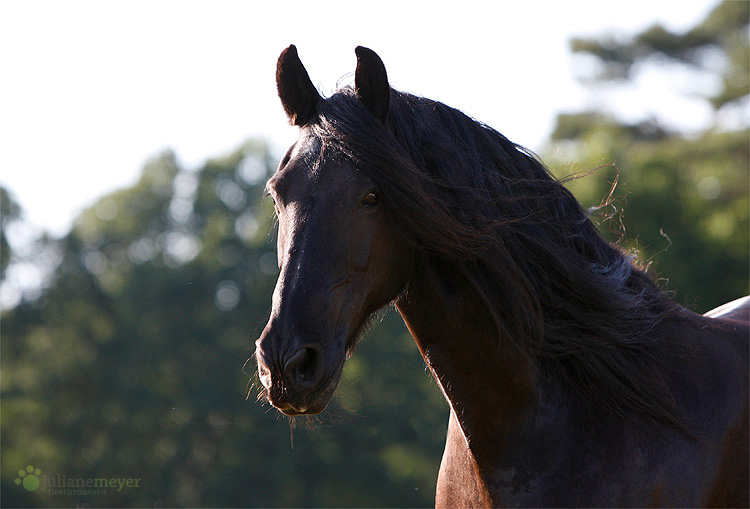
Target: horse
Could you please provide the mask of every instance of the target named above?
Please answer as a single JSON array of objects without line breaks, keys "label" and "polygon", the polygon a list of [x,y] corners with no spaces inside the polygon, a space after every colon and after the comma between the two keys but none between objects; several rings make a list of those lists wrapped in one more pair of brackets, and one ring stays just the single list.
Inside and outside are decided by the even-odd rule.
[{"label": "horse", "polygon": [[371,316],[390,303],[398,310],[450,407],[446,444],[439,471],[435,500],[436,507],[560,506],[748,506],[748,350],[750,297],[702,317],[674,303],[628,252],[603,240],[584,209],[539,159],[495,130],[442,103],[391,89],[382,59],[369,48],[357,47],[354,83],[323,99],[313,84],[293,44],[280,53],[276,71],[278,95],[291,124],[297,126],[299,135],[266,185],[278,218],[277,252],[279,271],[268,322],[256,342],[255,356],[263,398],[288,416],[322,413],[336,389],[346,357],[351,355]]}]

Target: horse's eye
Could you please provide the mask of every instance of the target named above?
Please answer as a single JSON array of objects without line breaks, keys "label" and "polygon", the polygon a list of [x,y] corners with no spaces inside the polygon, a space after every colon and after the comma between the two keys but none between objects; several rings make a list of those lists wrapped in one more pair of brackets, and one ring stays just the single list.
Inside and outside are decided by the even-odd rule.
[{"label": "horse's eye", "polygon": [[370,192],[366,194],[362,200],[361,205],[365,207],[372,207],[378,204],[379,200],[378,196],[374,192]]}]

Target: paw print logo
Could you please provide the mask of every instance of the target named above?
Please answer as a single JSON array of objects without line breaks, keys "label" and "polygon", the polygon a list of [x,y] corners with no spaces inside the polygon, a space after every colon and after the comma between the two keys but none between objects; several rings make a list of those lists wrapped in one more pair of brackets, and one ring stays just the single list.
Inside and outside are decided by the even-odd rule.
[{"label": "paw print logo", "polygon": [[18,476],[15,480],[15,484],[22,485],[28,491],[32,492],[38,490],[40,483],[39,476],[42,471],[38,468],[35,469],[32,465],[28,465],[25,470],[18,470]]}]

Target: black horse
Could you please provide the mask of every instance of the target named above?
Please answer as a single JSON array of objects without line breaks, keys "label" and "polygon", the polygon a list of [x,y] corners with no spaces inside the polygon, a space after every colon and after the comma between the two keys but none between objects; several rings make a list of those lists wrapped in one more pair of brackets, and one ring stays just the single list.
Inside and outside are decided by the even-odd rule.
[{"label": "black horse", "polygon": [[369,316],[390,302],[396,305],[451,407],[448,435],[438,481],[437,506],[748,506],[748,298],[708,317],[693,314],[670,301],[628,255],[603,240],[573,196],[533,156],[492,129],[443,104],[390,89],[382,60],[371,50],[358,46],[355,84],[324,100],[313,86],[292,45],[279,58],[276,77],[280,98],[291,122],[300,127],[299,136],[266,186],[279,214],[278,259],[280,270],[270,318],[255,346],[259,375],[268,401],[289,416],[323,412],[337,386],[343,366]]}]

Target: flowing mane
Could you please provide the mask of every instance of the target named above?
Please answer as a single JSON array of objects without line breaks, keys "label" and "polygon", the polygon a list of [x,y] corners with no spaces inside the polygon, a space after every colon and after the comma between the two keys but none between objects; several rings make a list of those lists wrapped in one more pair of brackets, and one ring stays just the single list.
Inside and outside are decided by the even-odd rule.
[{"label": "flowing mane", "polygon": [[663,345],[648,333],[675,308],[643,271],[636,267],[632,257],[604,241],[575,198],[535,157],[491,128],[442,103],[392,90],[390,96],[390,108],[385,126],[368,113],[352,88],[345,88],[319,103],[311,127],[323,144],[341,152],[378,185],[392,226],[419,251],[457,264],[492,314],[500,341],[514,341],[537,362],[541,375],[561,382],[585,401],[638,422],[657,421],[684,431],[688,430],[659,374],[666,354],[678,345]]}]

